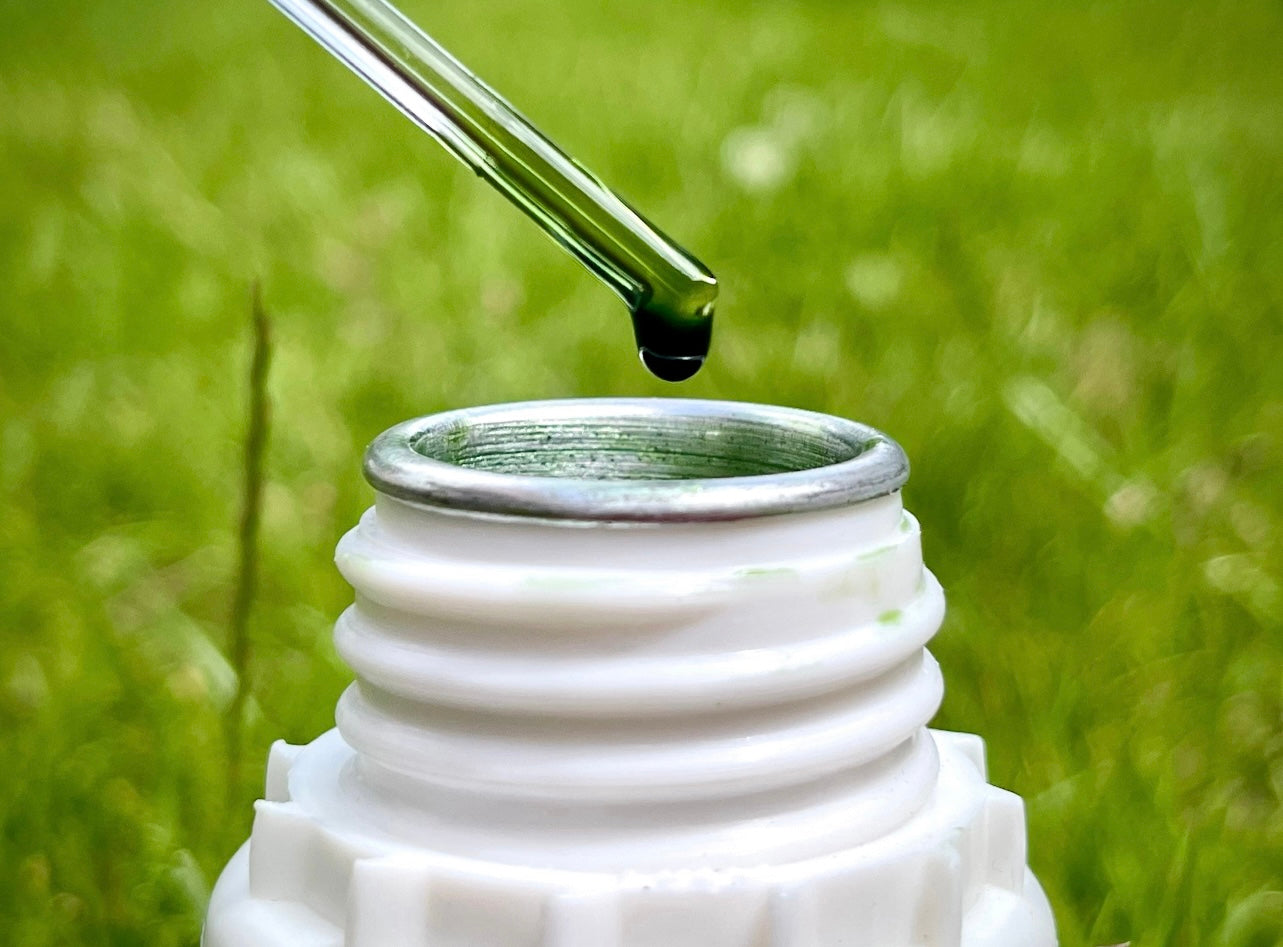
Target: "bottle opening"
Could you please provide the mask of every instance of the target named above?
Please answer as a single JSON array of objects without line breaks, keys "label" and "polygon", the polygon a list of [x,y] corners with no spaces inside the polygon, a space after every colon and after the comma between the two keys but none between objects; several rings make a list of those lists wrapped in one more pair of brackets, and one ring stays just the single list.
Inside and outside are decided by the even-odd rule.
[{"label": "bottle opening", "polygon": [[405,422],[378,436],[366,454],[366,476],[377,491],[417,505],[480,513],[589,521],[654,521],[734,519],[848,505],[894,492],[907,480],[908,466],[903,451],[887,435],[860,423],[812,412],[756,404],[678,399],[588,399],[499,405],[453,411]]},{"label": "bottle opening", "polygon": [[463,468],[513,475],[598,480],[692,480],[764,475],[813,469],[852,459],[867,448],[865,443],[854,444],[823,430],[798,432],[753,418],[671,415],[581,419],[500,418],[460,419],[444,430],[430,429],[411,444],[415,451],[425,457]]}]

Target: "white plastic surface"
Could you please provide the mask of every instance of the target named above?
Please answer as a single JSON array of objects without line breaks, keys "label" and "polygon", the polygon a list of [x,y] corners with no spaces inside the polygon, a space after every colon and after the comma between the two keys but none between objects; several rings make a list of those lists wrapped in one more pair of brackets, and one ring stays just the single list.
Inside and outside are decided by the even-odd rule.
[{"label": "white plastic surface", "polygon": [[726,523],[595,526],[432,513],[383,497],[339,546],[337,561],[358,597],[336,626],[337,646],[358,677],[338,704],[337,728],[304,747],[274,746],[251,838],[229,865],[210,902],[205,947],[984,947],[1054,947],[1051,911],[1027,867],[1021,799],[987,784],[980,738],[925,729],[943,694],[939,668],[924,648],[944,616],[942,590],[922,565],[918,526],[895,495],[850,508]]}]

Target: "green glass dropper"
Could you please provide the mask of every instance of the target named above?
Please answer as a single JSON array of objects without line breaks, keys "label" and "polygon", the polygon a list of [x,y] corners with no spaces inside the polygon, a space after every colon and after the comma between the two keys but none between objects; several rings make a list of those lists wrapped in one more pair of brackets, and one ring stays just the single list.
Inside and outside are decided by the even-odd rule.
[{"label": "green glass dropper", "polygon": [[670,381],[685,380],[699,370],[708,351],[717,287],[715,276],[700,262],[647,221],[593,175],[554,145],[489,87],[385,0],[270,0],[273,4],[524,212],[619,295],[630,308],[639,356],[654,375]]}]

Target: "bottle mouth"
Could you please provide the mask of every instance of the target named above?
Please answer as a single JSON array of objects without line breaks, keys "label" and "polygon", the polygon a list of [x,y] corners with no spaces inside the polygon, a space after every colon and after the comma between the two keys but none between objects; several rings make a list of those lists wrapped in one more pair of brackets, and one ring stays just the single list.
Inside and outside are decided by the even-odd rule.
[{"label": "bottle mouth", "polygon": [[366,452],[364,475],[377,492],[414,505],[457,512],[587,522],[696,522],[731,520],[848,506],[895,492],[908,480],[908,461],[902,449],[890,438],[867,425],[819,413],[751,403],[679,399],[578,399],[504,404],[455,410],[403,422],[378,435]]}]

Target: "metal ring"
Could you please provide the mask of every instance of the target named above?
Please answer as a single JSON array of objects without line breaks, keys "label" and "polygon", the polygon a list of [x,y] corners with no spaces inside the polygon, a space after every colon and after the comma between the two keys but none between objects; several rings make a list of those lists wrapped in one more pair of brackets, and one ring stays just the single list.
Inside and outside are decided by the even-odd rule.
[{"label": "metal ring", "polygon": [[679,399],[575,399],[492,405],[455,410],[403,422],[378,435],[365,453],[365,478],[380,493],[417,506],[471,513],[597,523],[626,522],[656,523],[721,521],[819,510],[851,505],[895,492],[908,480],[908,457],[895,441],[868,425],[815,412],[750,403]]}]

